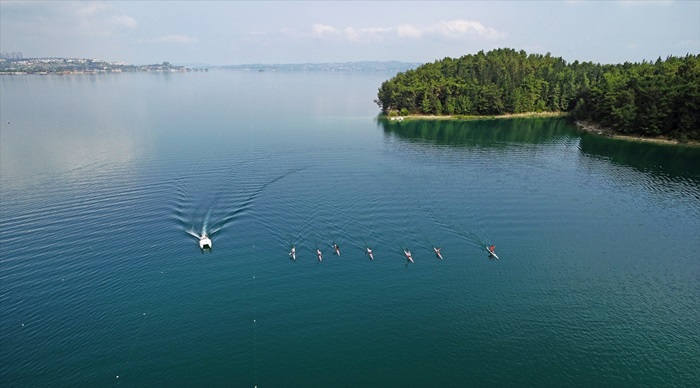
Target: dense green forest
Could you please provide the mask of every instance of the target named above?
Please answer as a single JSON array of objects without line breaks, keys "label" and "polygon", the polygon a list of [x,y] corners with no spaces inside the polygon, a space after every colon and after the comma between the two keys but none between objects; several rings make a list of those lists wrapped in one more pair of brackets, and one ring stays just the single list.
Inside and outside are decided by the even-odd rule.
[{"label": "dense green forest", "polygon": [[664,136],[686,140],[700,140],[700,55],[689,55],[650,62],[605,65],[576,61],[569,64],[561,58],[506,49],[498,49],[486,53],[482,51],[456,59],[446,58],[399,74],[381,84],[376,102],[385,113],[441,115],[495,115],[530,112],[567,112],[572,120],[588,121],[621,133],[648,136]]}]

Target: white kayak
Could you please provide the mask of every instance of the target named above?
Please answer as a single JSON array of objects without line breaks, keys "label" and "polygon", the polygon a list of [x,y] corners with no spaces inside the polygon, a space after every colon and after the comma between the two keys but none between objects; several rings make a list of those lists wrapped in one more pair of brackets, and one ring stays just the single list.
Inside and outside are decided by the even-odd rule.
[{"label": "white kayak", "polygon": [[435,252],[437,257],[442,260],[443,258],[440,251],[440,248],[437,248],[435,247],[433,248]]},{"label": "white kayak", "polygon": [[294,260],[296,260],[296,252],[295,247],[292,247],[292,248],[289,254],[292,258]]},{"label": "white kayak", "polygon": [[489,254],[489,256],[491,256],[495,258],[495,259],[499,259],[499,257],[494,253],[496,252],[492,252],[489,248],[490,247],[486,247],[486,249]]},{"label": "white kayak", "polygon": [[413,258],[412,260],[412,256],[410,252],[411,251],[405,250],[404,249],[404,253],[408,261],[411,261],[409,262],[414,263]]}]

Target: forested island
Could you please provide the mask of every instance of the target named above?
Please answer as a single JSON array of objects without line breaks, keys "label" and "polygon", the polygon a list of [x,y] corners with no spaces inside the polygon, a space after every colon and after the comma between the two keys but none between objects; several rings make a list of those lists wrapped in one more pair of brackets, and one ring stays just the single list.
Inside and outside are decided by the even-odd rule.
[{"label": "forested island", "polygon": [[700,55],[672,56],[652,62],[630,63],[606,65],[575,61],[569,64],[562,58],[507,49],[497,49],[486,53],[482,51],[455,59],[446,58],[401,73],[382,83],[375,101],[387,116],[429,115],[434,116],[492,116],[520,114],[532,112],[564,114],[584,127],[618,134],[692,141],[700,141]]}]

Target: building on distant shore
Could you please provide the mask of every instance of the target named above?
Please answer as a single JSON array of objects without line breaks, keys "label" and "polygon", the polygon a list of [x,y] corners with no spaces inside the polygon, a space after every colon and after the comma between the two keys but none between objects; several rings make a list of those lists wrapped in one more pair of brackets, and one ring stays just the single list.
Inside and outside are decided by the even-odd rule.
[{"label": "building on distant shore", "polygon": [[4,52],[0,53],[0,59],[23,59],[23,54],[20,52]]}]

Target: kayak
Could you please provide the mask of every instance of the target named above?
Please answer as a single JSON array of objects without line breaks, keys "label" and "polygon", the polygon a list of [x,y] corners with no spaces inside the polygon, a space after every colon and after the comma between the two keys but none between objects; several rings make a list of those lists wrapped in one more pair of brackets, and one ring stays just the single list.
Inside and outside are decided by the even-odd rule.
[{"label": "kayak", "polygon": [[340,255],[340,253],[339,246],[335,244],[333,244],[333,247],[335,252],[339,257]]},{"label": "kayak", "polygon": [[367,248],[366,252],[365,253],[369,256],[371,260],[374,260],[373,254],[371,249]]},{"label": "kayak", "polygon": [[489,248],[490,247],[486,247],[486,249],[489,254],[489,256],[491,256],[495,258],[495,259],[499,259],[499,257],[494,253],[496,252],[492,252]]},{"label": "kayak", "polygon": [[414,263],[414,261],[413,260],[410,252],[406,250],[404,250],[404,253],[407,259],[412,263]]},{"label": "kayak", "polygon": [[289,255],[291,256],[293,260],[296,260],[296,252],[294,247],[293,247]]},{"label": "kayak", "polygon": [[322,255],[321,251],[317,249],[317,255],[319,262],[322,261]]},{"label": "kayak", "polygon": [[444,258],[441,255],[440,250],[437,248],[435,247],[433,248],[438,258],[442,260]]}]

